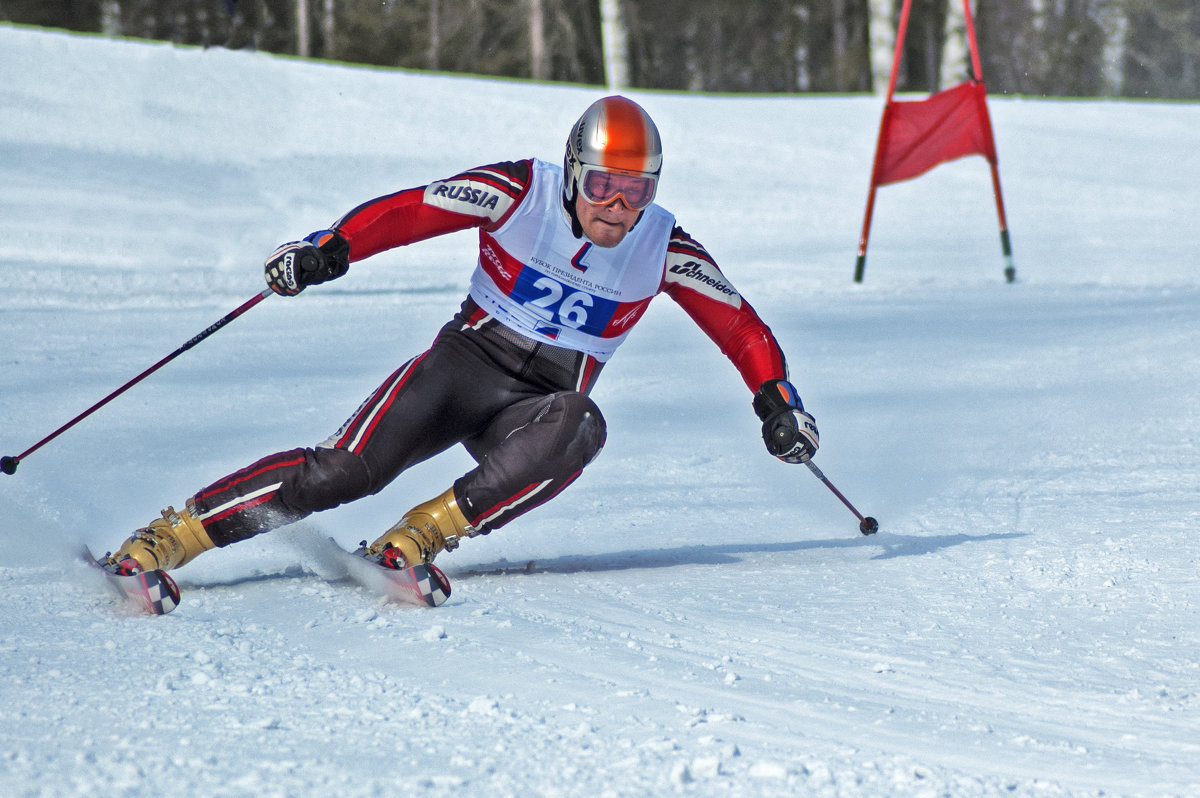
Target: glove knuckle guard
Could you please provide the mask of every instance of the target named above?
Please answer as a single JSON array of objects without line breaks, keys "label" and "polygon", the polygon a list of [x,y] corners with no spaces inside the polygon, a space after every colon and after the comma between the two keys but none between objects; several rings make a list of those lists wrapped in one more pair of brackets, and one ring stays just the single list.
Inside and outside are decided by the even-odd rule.
[{"label": "glove knuckle guard", "polygon": [[320,271],[321,267],[321,260],[318,254],[308,250],[311,248],[305,248],[302,252],[300,259],[300,267],[305,276],[308,277]]},{"label": "glove knuckle guard", "polygon": [[787,463],[801,463],[806,461],[817,451],[819,434],[813,417],[805,411],[794,386],[785,380],[770,380],[762,384],[754,396],[753,407],[763,424],[762,431],[764,442],[769,453]]},{"label": "glove knuckle guard", "polygon": [[349,242],[337,231],[323,230],[312,234],[303,240],[282,245],[268,257],[265,263],[265,278],[268,285],[276,293],[287,296],[294,296],[308,286],[322,283],[342,276],[349,270]]},{"label": "glove knuckle guard", "polygon": [[339,278],[348,272],[349,264],[350,243],[340,233],[330,230],[323,230],[310,234],[305,240],[309,245],[314,262],[311,268],[306,265],[308,284],[315,284]]}]

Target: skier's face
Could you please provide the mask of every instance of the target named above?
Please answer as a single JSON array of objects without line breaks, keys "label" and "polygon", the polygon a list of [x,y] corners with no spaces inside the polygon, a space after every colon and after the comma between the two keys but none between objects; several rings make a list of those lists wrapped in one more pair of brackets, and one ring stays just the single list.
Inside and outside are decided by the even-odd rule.
[{"label": "skier's face", "polygon": [[575,203],[576,214],[583,230],[588,239],[598,246],[608,248],[618,246],[637,221],[640,212],[632,209],[619,197],[604,205],[594,205],[583,198],[582,193],[577,193]]}]

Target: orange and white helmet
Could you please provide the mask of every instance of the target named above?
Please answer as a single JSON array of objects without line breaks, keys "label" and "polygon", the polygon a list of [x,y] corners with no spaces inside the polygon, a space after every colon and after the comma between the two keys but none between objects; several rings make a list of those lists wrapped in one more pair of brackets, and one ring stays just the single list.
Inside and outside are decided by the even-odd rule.
[{"label": "orange and white helmet", "polygon": [[605,206],[620,197],[632,210],[643,210],[653,202],[662,165],[661,139],[653,121],[643,108],[633,101],[621,96],[608,96],[593,103],[573,126],[567,140],[564,161],[563,203],[572,211],[576,196],[581,192],[587,201]]}]

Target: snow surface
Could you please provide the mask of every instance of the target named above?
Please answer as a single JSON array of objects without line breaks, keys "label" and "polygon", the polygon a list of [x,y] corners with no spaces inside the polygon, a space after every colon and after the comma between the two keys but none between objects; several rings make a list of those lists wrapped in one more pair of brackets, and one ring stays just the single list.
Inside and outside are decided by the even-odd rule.
[{"label": "snow surface", "polygon": [[[476,245],[470,233],[434,240],[356,264],[347,278],[288,301],[274,296],[0,478],[0,793],[7,795],[649,796],[1200,795],[1200,409],[1200,279],[1195,264],[1200,198],[1200,105],[991,99],[1019,283],[1004,284],[987,165],[971,157],[880,193],[864,285],[851,280],[881,102],[869,97],[714,97],[634,92],[661,124],[667,155],[660,200],[706,246],[777,333],[823,434],[819,465],[883,531],[863,539],[851,514],[808,471],[769,459],[738,375],[668,298],[658,301],[594,392],[611,426],[608,449],[572,488],[546,507],[439,560],[455,589],[439,610],[399,609],[329,575],[315,545],[327,534],[348,545],[377,534],[413,503],[439,492],[470,463],[457,451],[415,469],[377,496],[204,557],[178,572],[185,602],[165,618],[126,617],[74,556],[81,542],[103,550],[209,481],[275,450],[321,441],[398,364],[424,348],[464,295]],[[276,245],[323,226],[364,200],[496,159],[558,156],[567,127],[599,90],[317,65],[257,54],[117,42],[0,26],[0,450],[15,455],[262,289],[260,261]]]}]

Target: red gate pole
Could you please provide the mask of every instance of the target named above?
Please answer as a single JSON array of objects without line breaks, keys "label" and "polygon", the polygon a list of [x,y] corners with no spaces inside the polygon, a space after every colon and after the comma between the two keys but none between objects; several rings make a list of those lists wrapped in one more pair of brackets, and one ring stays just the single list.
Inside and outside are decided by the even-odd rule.
[{"label": "red gate pole", "polygon": [[[998,158],[988,158],[999,223],[1002,252],[1005,263],[1004,275],[1008,283],[1015,282],[1016,272],[1012,254],[1011,240],[1008,229],[998,168]],[[970,5],[970,0],[963,0],[964,14],[975,81],[983,83],[982,69]],[[993,138],[991,121],[984,101],[982,110],[988,126],[987,132],[989,139]],[[995,153],[994,140],[990,150]]]},{"label": "red gate pole", "polygon": [[859,243],[854,280],[857,284],[862,282],[865,268],[866,253],[877,188],[877,177],[880,159],[880,154],[888,125],[889,111],[893,99],[911,7],[911,0],[904,0],[898,27],[892,68],[876,148],[864,220]]}]

